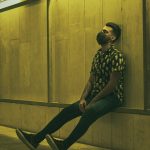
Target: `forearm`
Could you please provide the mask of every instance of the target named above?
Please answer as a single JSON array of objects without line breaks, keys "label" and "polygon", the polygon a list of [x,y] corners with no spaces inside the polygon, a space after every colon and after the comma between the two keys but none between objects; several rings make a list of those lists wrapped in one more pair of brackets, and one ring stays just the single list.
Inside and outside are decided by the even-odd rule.
[{"label": "forearm", "polygon": [[113,91],[117,85],[120,78],[120,73],[118,72],[114,72],[110,75],[110,79],[106,86],[104,87],[102,91],[101,91],[93,98],[91,102],[97,101],[101,99],[101,98],[106,96],[113,92]]},{"label": "forearm", "polygon": [[85,87],[80,99],[84,99],[88,96],[91,91],[92,87],[92,85],[90,81],[88,81]]},{"label": "forearm", "polygon": [[117,83],[113,82],[114,81],[109,81],[108,83],[101,92],[100,92],[93,98],[91,102],[97,101],[101,99],[101,98],[106,96],[113,92],[113,91],[115,88]]}]

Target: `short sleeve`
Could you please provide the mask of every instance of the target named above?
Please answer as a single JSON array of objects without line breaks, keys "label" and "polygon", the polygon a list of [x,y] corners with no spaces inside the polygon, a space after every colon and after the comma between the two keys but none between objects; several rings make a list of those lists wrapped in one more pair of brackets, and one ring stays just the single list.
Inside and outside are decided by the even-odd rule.
[{"label": "short sleeve", "polygon": [[124,71],[126,65],[124,55],[122,53],[118,52],[117,54],[116,52],[112,58],[112,66],[111,71],[114,72],[120,72]]}]

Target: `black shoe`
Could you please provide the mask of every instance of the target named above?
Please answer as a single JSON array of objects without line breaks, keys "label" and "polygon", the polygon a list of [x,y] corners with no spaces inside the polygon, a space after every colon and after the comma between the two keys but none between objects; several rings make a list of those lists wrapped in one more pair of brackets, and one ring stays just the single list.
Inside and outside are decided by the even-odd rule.
[{"label": "black shoe", "polygon": [[37,143],[34,139],[34,134],[28,134],[24,132],[20,129],[16,129],[16,133],[19,139],[31,150],[36,150],[37,146],[38,148],[39,143]]},{"label": "black shoe", "polygon": [[63,141],[61,140],[57,140],[50,135],[48,133],[46,136],[46,139],[48,143],[52,149],[53,150],[68,150],[64,148]]}]

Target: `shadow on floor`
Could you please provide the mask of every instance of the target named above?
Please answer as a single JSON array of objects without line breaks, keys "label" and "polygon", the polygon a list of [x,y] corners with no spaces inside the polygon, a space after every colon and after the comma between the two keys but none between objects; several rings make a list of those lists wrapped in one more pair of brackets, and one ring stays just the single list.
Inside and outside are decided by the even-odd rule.
[{"label": "shadow on floor", "polygon": [[[2,134],[0,134],[0,150],[28,150],[28,148],[18,139],[14,137],[10,137]],[[49,146],[41,145],[36,149],[39,150],[51,150]]]}]

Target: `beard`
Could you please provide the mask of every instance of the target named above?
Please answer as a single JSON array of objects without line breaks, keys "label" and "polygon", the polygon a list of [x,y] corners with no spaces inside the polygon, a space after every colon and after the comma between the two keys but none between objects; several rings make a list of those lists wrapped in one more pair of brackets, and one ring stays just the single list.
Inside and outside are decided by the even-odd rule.
[{"label": "beard", "polygon": [[105,33],[101,32],[100,31],[97,35],[96,39],[99,45],[104,45],[110,42],[111,41],[110,37],[106,36]]}]

